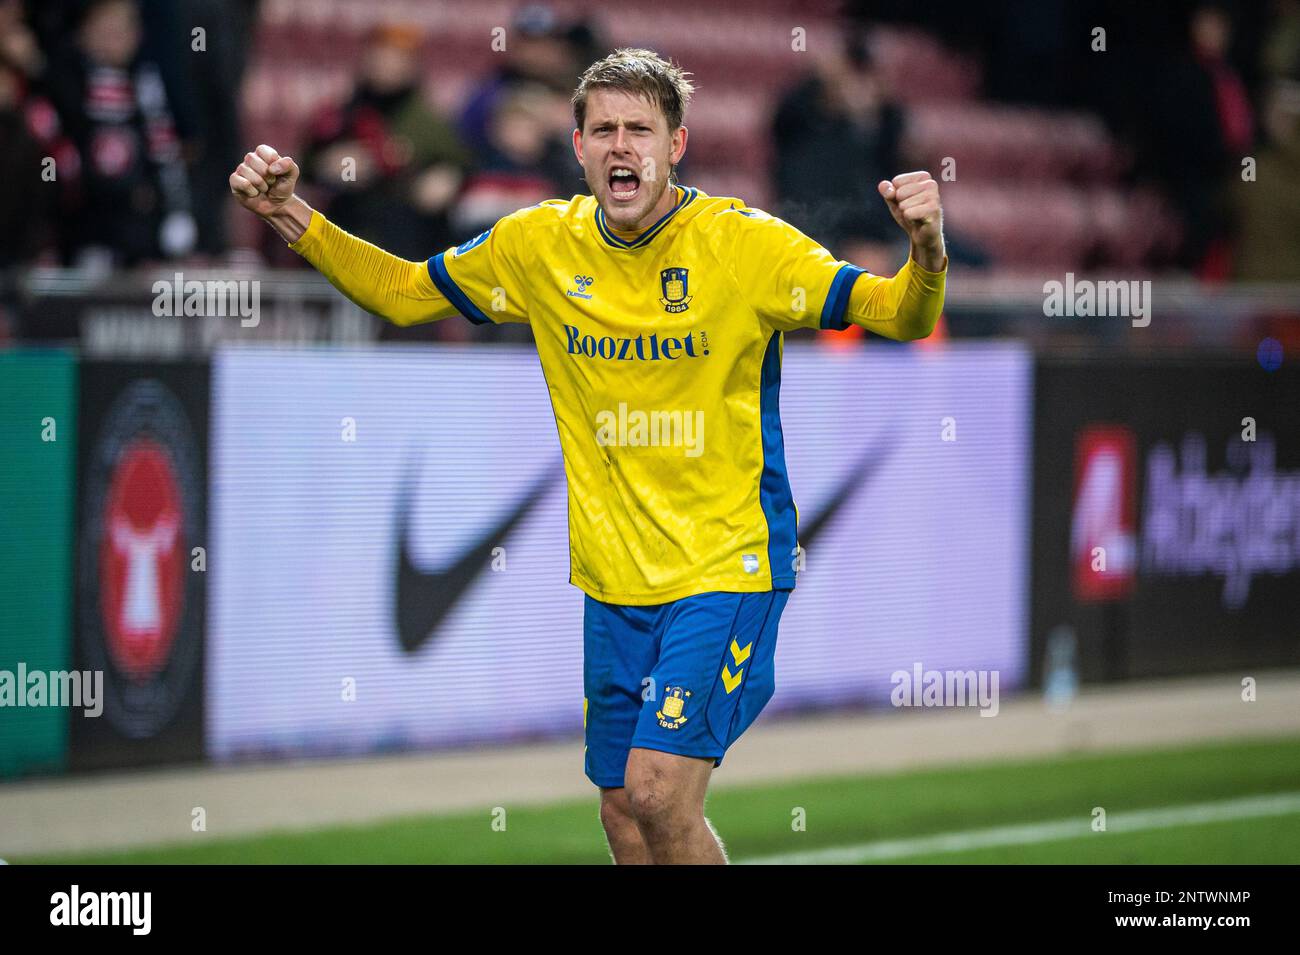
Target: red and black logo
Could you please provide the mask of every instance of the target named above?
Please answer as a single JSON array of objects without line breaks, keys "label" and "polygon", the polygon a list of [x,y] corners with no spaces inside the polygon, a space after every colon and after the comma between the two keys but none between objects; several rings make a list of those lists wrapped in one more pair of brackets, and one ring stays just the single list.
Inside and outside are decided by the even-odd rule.
[{"label": "red and black logo", "polygon": [[1137,460],[1135,435],[1127,427],[1093,424],[1079,432],[1076,445],[1070,557],[1073,588],[1076,598],[1085,602],[1116,599],[1128,595],[1134,586],[1137,560],[1136,508]]},{"label": "red and black logo", "polygon": [[91,450],[84,482],[82,537],[80,550],[81,636],[88,666],[105,671],[104,717],[122,734],[135,740],[153,737],[169,724],[189,691],[201,653],[201,574],[191,569],[192,548],[199,545],[202,481],[194,432],[180,401],[158,380],[143,379],[126,386],[108,411]]}]

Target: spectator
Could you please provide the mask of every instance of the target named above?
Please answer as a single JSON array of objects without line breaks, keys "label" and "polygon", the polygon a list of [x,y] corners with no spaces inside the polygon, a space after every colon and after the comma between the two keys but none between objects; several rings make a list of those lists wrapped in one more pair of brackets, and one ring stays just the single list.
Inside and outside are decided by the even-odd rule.
[{"label": "spectator", "polygon": [[25,21],[23,5],[19,0],[0,0],[0,61],[8,66],[18,77],[31,81],[37,79],[44,70],[44,56],[39,46],[37,37]]},{"label": "spectator", "polygon": [[548,90],[567,102],[581,71],[591,61],[579,59],[589,54],[595,43],[591,30],[586,24],[562,25],[550,7],[536,3],[520,9],[507,36],[502,65],[472,92],[462,112],[459,125],[463,140],[477,155],[488,149],[493,119],[502,103],[513,93],[523,88]]},{"label": "spectator", "polygon": [[1252,111],[1243,80],[1227,58],[1233,29],[1226,10],[1216,6],[1207,6],[1195,11],[1191,27],[1193,51],[1195,58],[1210,81],[1214,97],[1214,116],[1218,123],[1225,148],[1232,156],[1240,156],[1248,152],[1254,140]]},{"label": "spectator", "polygon": [[773,129],[776,154],[775,187],[781,217],[830,245],[847,238],[892,237],[895,227],[876,190],[877,181],[898,174],[903,114],[888,95],[880,76],[874,68],[863,33],[855,31],[846,38],[842,51],[818,64],[814,74],[783,96],[776,113]]},{"label": "spectator", "polygon": [[[503,216],[521,207],[535,204],[545,199],[586,191],[569,141],[560,139],[551,132],[554,122],[547,116],[556,106],[552,94],[539,87],[520,87],[499,101],[489,126],[489,137],[456,209],[454,224],[458,234],[464,236],[477,234]],[[567,102],[560,105],[567,111]]]},{"label": "spectator", "polygon": [[353,96],[343,107],[329,107],[316,117],[303,159],[304,176],[326,193],[329,214],[343,227],[394,252],[415,260],[452,243],[447,213],[460,188],[469,158],[452,126],[441,117],[419,88],[419,52],[423,38],[414,29],[398,26],[377,27],[368,40]]},{"label": "spectator", "polygon": [[1145,118],[1159,173],[1186,226],[1180,264],[1207,279],[1223,278],[1228,270],[1226,237],[1228,232],[1227,187],[1240,168],[1239,161],[1249,151],[1253,138],[1253,119],[1242,81],[1227,59],[1232,27],[1227,13],[1218,6],[1200,6],[1189,21],[1186,51],[1162,71],[1163,81],[1154,92],[1155,103]]},{"label": "spectator", "polygon": [[7,224],[0,232],[0,269],[32,260],[39,250],[38,229],[42,219],[43,201],[52,185],[42,189],[41,170],[42,151],[39,143],[28,127],[23,100],[23,78],[21,72],[4,59],[0,57],[0,145],[0,180],[10,185],[0,192],[0,222]]},{"label": "spectator", "polygon": [[1279,0],[1276,4],[1276,17],[1269,26],[1267,40],[1261,52],[1261,64],[1265,73],[1272,79],[1300,80],[1300,0]]},{"label": "spectator", "polygon": [[90,0],[81,16],[72,44],[63,50],[48,72],[47,85],[79,160],[71,208],[67,209],[63,235],[65,258],[80,265],[133,264],[160,256],[185,256],[194,245],[195,228],[189,205],[189,184],[164,86],[156,66],[140,57],[141,23],[135,0]]},{"label": "spectator", "polygon": [[1263,116],[1268,142],[1258,156],[1255,179],[1248,182],[1238,180],[1234,187],[1234,207],[1239,210],[1239,238],[1235,259],[1235,277],[1249,281],[1300,282],[1300,107],[1300,82],[1280,80],[1268,91]]},{"label": "spectator", "polygon": [[[75,156],[70,153],[67,142],[61,138],[57,116],[50,103],[32,91],[44,69],[44,57],[33,34],[24,19],[22,5],[16,0],[0,0],[0,181],[13,186],[0,192],[0,221],[7,225],[0,235],[0,269],[37,260],[47,245],[51,214],[55,208],[60,183],[55,173],[58,169],[75,170]],[[56,161],[52,167],[42,163],[48,157]]]},{"label": "spectator", "polygon": [[[230,208],[227,180],[231,160],[247,151],[240,125],[241,92],[260,0],[187,0],[172,16],[181,22],[185,44],[167,44],[182,51],[177,78],[189,105],[189,116],[181,130],[192,165],[193,207],[199,224],[198,251],[210,256],[222,256],[228,248],[226,221]],[[189,30],[197,27],[204,30],[204,49],[194,52]]]}]

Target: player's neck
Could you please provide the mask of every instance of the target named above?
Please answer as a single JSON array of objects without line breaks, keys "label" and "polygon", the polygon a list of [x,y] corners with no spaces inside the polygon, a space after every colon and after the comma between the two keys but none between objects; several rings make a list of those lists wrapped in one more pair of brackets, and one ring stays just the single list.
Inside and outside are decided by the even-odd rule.
[{"label": "player's neck", "polygon": [[656,203],[632,229],[615,228],[606,217],[606,222],[610,229],[616,237],[626,240],[634,239],[651,227],[671,211],[680,199],[677,185],[670,185]]}]

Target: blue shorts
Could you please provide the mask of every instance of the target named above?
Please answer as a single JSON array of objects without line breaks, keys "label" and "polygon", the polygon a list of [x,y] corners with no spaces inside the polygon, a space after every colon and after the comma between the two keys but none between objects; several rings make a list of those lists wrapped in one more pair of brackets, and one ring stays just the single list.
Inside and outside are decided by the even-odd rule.
[{"label": "blue shorts", "polygon": [[779,618],[790,595],[787,589],[757,593],[711,592],[653,606],[614,605],[586,597],[584,617],[584,678],[585,772],[599,787],[622,787],[630,748],[637,747],[712,760],[719,766],[726,749],[747,729],[774,693],[774,656]]}]

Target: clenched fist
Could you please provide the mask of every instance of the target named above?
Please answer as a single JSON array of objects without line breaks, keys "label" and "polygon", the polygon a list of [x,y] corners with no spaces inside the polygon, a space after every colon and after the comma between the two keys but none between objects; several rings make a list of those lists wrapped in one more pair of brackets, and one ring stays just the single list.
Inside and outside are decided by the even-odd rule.
[{"label": "clenched fist", "polygon": [[930,271],[942,271],[946,257],[942,232],[942,211],[937,183],[926,170],[900,174],[891,180],[882,180],[877,187],[895,221],[907,233],[912,244],[913,257],[921,267]]},{"label": "clenched fist", "polygon": [[293,193],[300,174],[298,166],[292,158],[280,155],[274,148],[264,144],[246,155],[229,179],[231,191],[243,207],[264,218],[289,242],[295,242],[305,231],[310,219],[311,209]]}]

